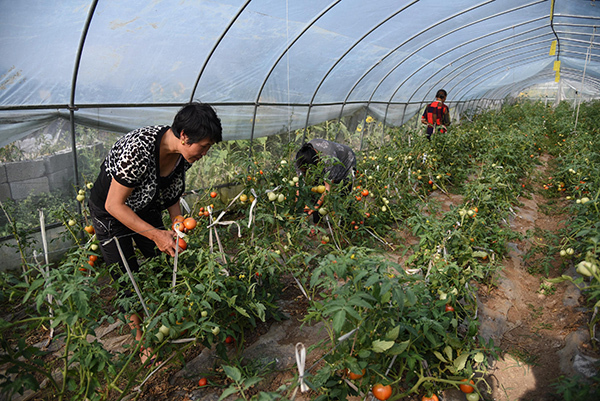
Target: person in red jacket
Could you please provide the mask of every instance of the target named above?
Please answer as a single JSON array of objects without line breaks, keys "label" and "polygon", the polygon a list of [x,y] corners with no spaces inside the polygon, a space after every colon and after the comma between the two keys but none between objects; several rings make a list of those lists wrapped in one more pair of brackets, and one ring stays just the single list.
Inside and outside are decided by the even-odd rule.
[{"label": "person in red jacket", "polygon": [[426,107],[421,118],[421,122],[427,125],[427,137],[429,141],[433,133],[437,130],[437,132],[444,133],[448,131],[446,127],[451,124],[448,106],[444,104],[448,93],[443,89],[439,89],[436,94],[436,100]]}]

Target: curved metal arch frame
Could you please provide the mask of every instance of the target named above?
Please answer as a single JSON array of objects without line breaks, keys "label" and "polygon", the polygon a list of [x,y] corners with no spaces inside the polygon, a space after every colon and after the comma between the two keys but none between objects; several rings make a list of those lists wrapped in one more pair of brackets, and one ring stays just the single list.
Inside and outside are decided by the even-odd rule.
[{"label": "curved metal arch frame", "polygon": [[[488,17],[486,17],[460,28],[450,31],[443,36],[445,36],[455,32],[465,27],[483,22],[489,19],[497,17],[504,14],[539,4],[542,1],[537,1],[532,3],[527,4],[501,12]],[[375,90],[383,83],[383,80],[387,78],[391,73],[391,72],[397,68],[411,57],[417,52],[426,47],[424,46],[412,53],[395,66],[380,82]],[[407,81],[405,80],[393,91],[387,104],[391,104],[393,98],[400,89],[402,85]],[[534,22],[546,17],[540,17],[523,23],[521,24],[526,24]],[[476,38],[476,40],[489,36],[489,33]],[[386,109],[384,120],[387,117],[389,106]],[[414,95],[414,92],[410,97],[407,103],[410,103],[410,101]],[[504,28],[498,32],[508,29],[512,29],[513,27],[508,28]],[[431,40],[427,45],[431,44],[435,40]],[[477,49],[478,51],[481,47]],[[421,103],[425,100],[423,99]],[[471,54],[471,52],[467,54]],[[374,91],[372,95],[374,95]]]},{"label": "curved metal arch frame", "polygon": [[[496,52],[492,50],[484,53],[458,66],[438,80],[435,84],[431,85],[431,88],[438,87],[441,81],[448,80],[449,83],[456,78],[456,73],[463,73],[475,64],[483,62],[492,59],[493,61],[484,65],[482,68],[486,67],[493,63],[507,59],[515,56],[495,58],[496,56],[510,52],[512,52],[521,47],[525,47],[524,45],[512,48],[500,52]],[[448,92],[453,92],[457,85],[469,77],[465,77],[457,82],[453,86],[449,87]],[[539,41],[526,46],[544,43],[544,41]],[[470,65],[466,68],[463,68],[463,66],[468,63]],[[539,50],[544,49],[548,47],[540,47]],[[473,71],[476,72],[482,69],[480,68]],[[489,53],[493,53],[491,57]],[[517,53],[518,55],[523,53]],[[455,76],[450,77],[451,75]]]},{"label": "curved metal arch frame", "polygon": [[231,28],[252,0],[246,0],[246,2],[240,7],[238,11],[235,15],[230,21],[217,40],[214,44],[211,50],[207,56],[199,72],[195,83],[191,92],[190,103],[194,99],[200,80],[204,72],[214,53],[225,37]]},{"label": "curved metal arch frame", "polygon": [[[330,10],[342,1],[340,0],[335,0],[334,2],[330,3],[328,7],[325,8],[305,26],[297,36],[288,45],[275,61],[264,78],[262,83],[257,93],[256,99],[254,103],[254,110],[252,123],[250,140],[252,141],[254,137],[255,125],[256,117],[258,109],[260,97],[265,86],[272,73],[278,65],[280,60],[284,57],[296,42],[323,16]],[[307,124],[308,122],[308,116],[307,118]],[[309,109],[310,111],[310,104]],[[304,137],[303,140],[304,143]]]},{"label": "curved metal arch frame", "polygon": [[[69,112],[71,135],[71,142],[73,159],[74,179],[74,184],[76,188],[79,187],[79,179],[77,153],[77,150],[75,134],[75,119],[74,112],[76,108],[75,103],[75,96],[78,74],[84,47],[88,32],[97,6],[98,0],[93,0],[88,11],[88,14],[82,31],[76,56],[72,75],[70,99],[68,108]],[[80,212],[81,206],[78,201],[77,204],[78,209]]]},{"label": "curved metal arch frame", "polygon": [[[480,74],[479,76],[475,77],[461,88],[460,90],[464,92],[458,101],[461,102],[466,95],[472,90],[472,84],[477,81],[485,78],[490,76],[494,76],[500,73],[507,68],[512,68],[513,66],[517,66],[524,61],[545,57],[548,55],[544,54],[542,55],[536,55],[528,57],[518,60],[513,63],[509,63],[493,69],[486,71],[485,74]],[[482,66],[478,71],[484,68]],[[464,78],[462,81],[468,78]]]},{"label": "curved metal arch frame", "polygon": [[[483,57],[491,53],[501,54],[514,49],[514,47],[511,47],[506,50],[499,52],[492,50],[484,52],[472,58],[470,58],[458,65],[448,72],[440,79],[430,86],[430,88],[425,92],[427,93],[439,85],[440,82],[446,79],[464,66],[469,64],[473,64],[480,61],[489,58],[487,57]],[[519,35],[515,34],[498,40],[488,44],[485,44],[469,52],[462,55],[456,59],[453,64],[460,60],[480,51],[485,48],[509,39],[513,39]],[[430,82],[440,71],[436,71],[424,80],[423,83],[416,88],[408,99],[409,103],[419,90]],[[548,35],[550,33],[544,33],[542,34],[533,36],[513,43],[513,45],[523,43]],[[526,32],[530,32],[546,28],[543,26],[540,26],[532,29]],[[397,91],[392,94],[395,96]],[[421,101],[425,101],[424,97]]]},{"label": "curved metal arch frame", "polygon": [[[303,136],[303,142],[305,142],[307,129],[310,116],[310,112],[316,96],[319,90],[327,78],[338,64],[359,44],[368,36],[391,19],[405,10],[418,2],[420,0],[414,0],[383,20],[368,31],[351,45],[332,65],[324,75],[316,87],[310,100],[306,118]],[[345,101],[341,103],[341,112],[343,112],[343,108],[346,103]]]},{"label": "curved metal arch frame", "polygon": [[[344,104],[346,104],[350,96],[354,90],[362,80],[384,60],[393,54],[403,46],[426,32],[433,27],[442,23],[445,23],[451,20],[457,16],[473,10],[491,3],[489,0],[456,13],[451,16],[447,17],[441,21],[432,24],[405,40],[399,45],[390,51],[376,63],[366,70],[350,89],[344,100],[340,113],[339,120],[342,117]],[[370,103],[375,92],[387,77],[397,68],[417,52],[421,50],[433,42],[434,41],[430,41],[426,45],[422,46],[403,59],[390,70],[384,76],[377,84],[370,96],[368,104]],[[471,23],[459,29],[472,25],[474,23]],[[445,36],[457,30],[446,33]]]},{"label": "curved metal arch frame", "polygon": [[[446,51],[428,62],[414,72],[403,81],[399,85],[390,97],[390,102],[407,80],[417,73],[423,68],[436,60],[440,57],[444,56],[449,53],[456,50],[465,45],[472,43],[489,36],[508,30],[513,29],[513,27],[508,27],[480,36]],[[481,46],[461,56],[457,60],[466,57],[471,54],[479,51],[484,47],[495,44],[519,35],[515,35],[500,39],[484,46]],[[420,84],[409,98],[407,102],[408,104],[415,94],[415,93],[435,76],[439,71],[432,73],[421,85]],[[539,17],[539,18],[522,23],[514,26],[520,26],[533,23],[546,17]],[[541,26],[527,30],[524,33],[534,32],[533,31],[545,28],[544,26]],[[387,107],[384,119],[387,115]],[[535,38],[542,35],[532,37]],[[404,120],[404,113],[402,118]]]}]

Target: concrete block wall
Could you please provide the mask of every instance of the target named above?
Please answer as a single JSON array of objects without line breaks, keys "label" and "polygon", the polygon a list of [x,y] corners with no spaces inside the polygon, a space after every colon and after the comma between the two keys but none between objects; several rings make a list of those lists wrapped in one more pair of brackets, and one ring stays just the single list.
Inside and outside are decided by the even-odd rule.
[{"label": "concrete block wall", "polygon": [[[49,261],[51,264],[59,262],[62,259],[69,248],[75,246],[74,239],[67,237],[66,242],[59,239],[64,236],[66,228],[61,226],[46,230],[46,235],[48,243]],[[13,238],[3,240],[0,246],[0,271],[22,271],[22,263],[18,249],[16,240]],[[37,259],[40,263],[45,264],[41,232],[36,232],[29,237],[35,243],[26,250],[27,263],[35,263],[35,259],[33,256],[34,249],[38,255]]]},{"label": "concrete block wall", "polygon": [[[57,190],[62,190],[66,191],[73,190],[74,176],[72,153],[71,151],[65,151],[51,156],[47,156],[39,159],[33,160],[0,164],[0,201],[8,199],[19,200],[24,199],[33,194],[41,194]],[[102,146],[102,144],[92,145],[95,146]]]}]

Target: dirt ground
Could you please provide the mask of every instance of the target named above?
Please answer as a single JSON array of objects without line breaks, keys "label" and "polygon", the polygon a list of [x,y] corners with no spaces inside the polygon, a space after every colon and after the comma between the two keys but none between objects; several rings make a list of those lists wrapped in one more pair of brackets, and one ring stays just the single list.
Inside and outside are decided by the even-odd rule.
[{"label": "dirt ground", "polygon": [[[501,359],[495,362],[487,377],[488,388],[480,387],[486,400],[510,401],[529,400],[556,401],[560,399],[551,385],[561,374],[561,352],[564,348],[569,335],[586,328],[591,312],[583,308],[583,297],[568,283],[550,285],[543,280],[544,271],[536,265],[549,255],[535,254],[533,258],[525,259],[525,255],[533,247],[544,249],[546,239],[540,232],[556,233],[565,223],[566,216],[559,213],[561,202],[551,207],[544,207],[550,201],[539,193],[535,193],[531,199],[521,198],[522,205],[515,211],[515,217],[511,224],[512,228],[526,236],[523,240],[510,244],[511,252],[502,262],[503,268],[492,286],[480,286],[478,294],[482,312],[498,319],[482,320],[482,328],[496,335],[495,342],[502,350]],[[183,378],[179,373],[184,366],[178,364],[161,370],[142,386],[139,400],[218,400],[221,390],[205,388],[199,389],[196,377]],[[285,340],[292,344],[297,341],[303,315],[308,303],[296,284],[290,279],[282,293],[282,310],[291,317],[285,326]],[[263,391],[274,391],[283,384],[289,384],[298,370],[293,368],[271,374],[258,388]],[[550,277],[560,276],[570,265],[557,255],[550,259]],[[462,201],[459,197],[436,193],[445,209]],[[250,345],[261,336],[269,331],[271,325],[265,324],[254,333],[246,337],[246,344]],[[447,391],[440,398],[446,401],[462,401],[466,398],[461,392]],[[184,357],[186,363],[197,357],[203,350],[200,345],[189,349]],[[581,343],[582,351],[594,355],[588,338]],[[319,356],[309,354],[306,366],[312,366]],[[304,401],[309,399],[307,395],[297,393],[295,400]],[[419,239],[406,237],[407,245]],[[401,261],[400,255],[387,255]],[[531,177],[532,181],[543,182],[537,177]],[[540,169],[537,174],[544,175],[544,169]]]}]

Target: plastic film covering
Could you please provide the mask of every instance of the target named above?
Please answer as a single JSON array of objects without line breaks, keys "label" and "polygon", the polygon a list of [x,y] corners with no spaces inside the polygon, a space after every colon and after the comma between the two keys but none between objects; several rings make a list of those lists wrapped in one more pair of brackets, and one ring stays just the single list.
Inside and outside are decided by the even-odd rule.
[{"label": "plastic film covering", "polygon": [[507,98],[523,96],[531,92],[540,98],[552,88],[567,97],[569,93],[589,99],[598,98],[600,83],[600,6],[593,1],[541,0],[456,0],[451,2],[435,0],[379,0],[371,3],[360,0],[203,0],[125,1],[67,0],[58,2],[26,0],[0,2],[0,147],[44,127],[59,118],[73,118],[77,124],[123,132],[148,124],[169,124],[178,108],[193,99],[213,104],[223,122],[225,140],[248,139],[283,133],[362,111],[389,126],[404,124],[422,109],[440,87],[448,90],[448,103],[455,114],[482,107],[496,107]]}]

